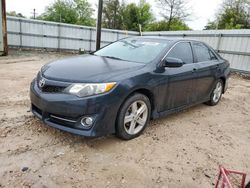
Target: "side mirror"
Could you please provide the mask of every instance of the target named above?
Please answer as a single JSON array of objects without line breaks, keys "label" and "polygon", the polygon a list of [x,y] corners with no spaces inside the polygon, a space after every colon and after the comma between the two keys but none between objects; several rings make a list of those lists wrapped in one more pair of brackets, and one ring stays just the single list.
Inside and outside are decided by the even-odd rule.
[{"label": "side mirror", "polygon": [[170,67],[174,68],[175,67],[179,67],[183,66],[184,63],[181,59],[168,57],[164,59],[163,64],[164,67]]}]

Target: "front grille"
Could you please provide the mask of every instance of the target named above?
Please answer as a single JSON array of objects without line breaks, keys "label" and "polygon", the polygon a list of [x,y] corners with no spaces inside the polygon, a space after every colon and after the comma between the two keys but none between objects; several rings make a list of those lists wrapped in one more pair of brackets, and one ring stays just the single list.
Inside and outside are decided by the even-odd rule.
[{"label": "front grille", "polygon": [[62,92],[65,88],[66,87],[56,86],[45,85],[44,87],[40,88],[43,92],[54,93]]},{"label": "front grille", "polygon": [[59,86],[55,84],[57,83],[53,83],[52,85],[51,81],[50,81],[46,79],[44,82],[45,82],[43,86],[41,88],[39,83],[42,78],[43,80],[43,78],[40,73],[38,73],[36,81],[37,83],[38,88],[43,92],[52,93],[58,93],[63,91],[66,87],[67,86]]},{"label": "front grille", "polygon": [[70,127],[74,127],[78,120],[78,118],[74,118],[58,115],[52,114],[47,112],[43,112],[43,111],[33,104],[32,105],[32,111],[39,115],[41,119],[44,115],[50,119],[47,119],[51,122],[61,125]]}]

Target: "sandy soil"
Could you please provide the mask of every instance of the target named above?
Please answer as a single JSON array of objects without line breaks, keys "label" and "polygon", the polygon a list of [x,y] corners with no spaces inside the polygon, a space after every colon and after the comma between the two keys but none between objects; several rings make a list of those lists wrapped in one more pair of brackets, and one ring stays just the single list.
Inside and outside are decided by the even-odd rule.
[{"label": "sandy soil", "polygon": [[32,79],[43,64],[55,59],[70,55],[64,54],[33,52],[12,52],[9,56],[0,58],[0,81],[1,85],[0,96],[0,187],[132,187],[167,187],[208,188],[213,187],[218,171],[220,163],[226,167],[243,171],[248,173],[247,181],[250,177],[250,80],[235,76],[231,77],[228,91],[217,106],[211,107],[202,104],[185,111],[167,117],[152,121],[145,131],[140,137],[130,141],[122,141],[113,136],[103,138],[89,139],[63,132],[47,126],[32,116],[29,110],[29,85]]}]

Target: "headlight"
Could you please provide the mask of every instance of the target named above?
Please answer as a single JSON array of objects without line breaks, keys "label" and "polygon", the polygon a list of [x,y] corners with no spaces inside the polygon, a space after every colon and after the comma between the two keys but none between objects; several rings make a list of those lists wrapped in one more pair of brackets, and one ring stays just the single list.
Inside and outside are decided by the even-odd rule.
[{"label": "headlight", "polygon": [[100,94],[105,93],[111,90],[116,84],[117,83],[114,82],[110,83],[92,83],[85,83],[83,84],[79,83],[73,84],[66,88],[65,91],[66,92],[72,94],[73,94],[79,97],[83,97]]}]

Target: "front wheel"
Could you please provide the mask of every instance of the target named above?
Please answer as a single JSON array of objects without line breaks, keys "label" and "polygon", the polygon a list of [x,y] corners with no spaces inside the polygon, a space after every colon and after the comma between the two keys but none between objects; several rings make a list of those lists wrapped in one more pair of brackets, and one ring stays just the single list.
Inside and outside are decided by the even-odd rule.
[{"label": "front wheel", "polygon": [[211,92],[210,100],[207,102],[205,103],[211,106],[213,106],[219,103],[220,100],[223,92],[223,89],[224,85],[222,80],[221,79],[217,80],[217,81],[214,88],[213,89],[212,94]]},{"label": "front wheel", "polygon": [[151,111],[151,107],[149,99],[144,95],[138,93],[133,95],[125,101],[120,110],[117,120],[117,128],[116,132],[118,137],[127,140],[132,139],[140,135],[146,127],[147,124],[149,120]]}]

